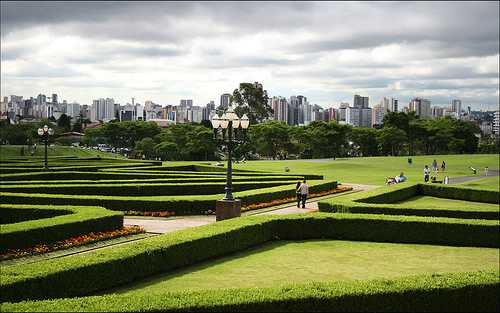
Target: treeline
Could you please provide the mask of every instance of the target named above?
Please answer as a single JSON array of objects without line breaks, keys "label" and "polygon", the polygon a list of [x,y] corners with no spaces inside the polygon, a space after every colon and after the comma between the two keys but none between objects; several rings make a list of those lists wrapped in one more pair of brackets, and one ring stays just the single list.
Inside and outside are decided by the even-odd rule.
[{"label": "treeline", "polygon": [[[283,122],[273,120],[264,122],[251,124],[247,132],[245,143],[237,147],[235,151],[236,158],[265,158],[278,159],[301,158],[327,158],[353,156],[367,156],[480,153],[499,153],[499,140],[490,137],[480,136],[481,132],[476,124],[447,117],[439,119],[420,119],[412,113],[408,114],[401,112],[387,114],[380,129],[356,127],[334,122],[315,121],[306,126],[290,126]],[[114,121],[97,128],[86,129],[82,143],[91,146],[103,143],[118,148],[128,148],[134,150],[130,157],[169,160],[214,160],[223,158],[224,153],[213,138],[213,131],[209,122],[173,125],[162,129],[153,122],[133,121],[118,122]],[[0,125],[0,136],[2,143],[17,144],[26,144],[35,143],[39,140],[36,129],[49,121],[43,121],[34,125]],[[57,136],[68,129],[67,125],[56,126],[54,122],[53,127],[57,130],[53,140],[57,141]]]}]

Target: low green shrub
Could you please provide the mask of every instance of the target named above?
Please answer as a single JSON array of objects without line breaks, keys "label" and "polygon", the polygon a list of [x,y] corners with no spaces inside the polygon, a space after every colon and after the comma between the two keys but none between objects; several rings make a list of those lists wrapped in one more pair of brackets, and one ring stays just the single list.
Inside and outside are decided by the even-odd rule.
[{"label": "low green shrub", "polygon": [[0,204],[0,211],[3,217],[4,211],[9,211],[16,210],[25,215],[30,212],[47,210],[48,212],[59,211],[63,214],[49,218],[32,219],[16,223],[2,225],[0,233],[0,250],[27,248],[42,243],[50,243],[71,237],[98,231],[105,231],[117,229],[123,227],[123,214],[120,212],[113,212],[100,207],[53,206],[31,205],[12,205]]},{"label": "low green shrub", "polygon": [[[173,196],[149,196],[145,197],[135,196],[101,196],[79,195],[42,194],[30,193],[18,193],[2,192],[2,203],[40,204],[79,205],[101,206],[111,210],[118,210],[125,211],[129,210],[142,211],[159,211],[163,210],[174,211],[178,215],[202,214],[209,210],[215,211],[216,200],[223,198],[223,193],[207,195]],[[280,186],[242,191],[233,193],[234,196],[242,200],[242,205],[265,202],[295,195],[295,184],[289,184]],[[309,181],[310,188],[310,192],[318,192],[333,189],[337,186],[337,181]]]},{"label": "low green shrub", "polygon": [[47,218],[74,213],[66,210],[57,210],[34,208],[25,208],[21,209],[17,207],[1,206],[0,204],[0,224],[6,224],[17,223],[30,220],[34,220]]},{"label": "low green shrub", "polygon": [[352,214],[327,214],[320,213],[308,215],[272,216],[256,216],[227,220],[191,229],[187,229],[154,237],[92,253],[19,265],[2,267],[1,302],[80,296],[122,285],[144,277],[165,272],[212,258],[243,250],[273,240],[297,240],[327,238],[332,239],[403,243],[412,243],[488,247],[499,247],[498,223],[493,221],[391,216],[360,215]]},{"label": "low green shrub", "polygon": [[206,312],[422,312],[426,311],[443,312],[474,312],[485,311],[496,312],[500,310],[498,271],[452,273],[414,276],[390,280],[344,281],[292,285],[274,288],[247,288],[176,292],[164,291],[150,295],[146,294],[122,295],[117,294],[67,299],[59,299],[39,301],[28,301],[17,303],[2,303],[3,309],[10,312],[65,312],[72,311],[95,312],[99,311],[110,312],[126,311],[157,312],[161,311]]},{"label": "low green shrub", "polygon": [[356,194],[347,198],[339,197],[334,199],[319,201],[318,206],[320,212],[379,214],[428,216],[443,217],[500,220],[500,210],[495,211],[484,209],[470,209],[465,206],[461,209],[439,208],[427,208],[420,205],[402,203],[398,204],[394,203],[416,196],[421,195],[437,197],[458,200],[483,202],[484,203],[498,203],[499,196],[499,192],[494,191],[471,189],[461,187],[449,186],[441,186],[422,184],[413,184],[407,185],[403,184],[398,186],[391,186],[377,189],[373,191]]},{"label": "low green shrub", "polygon": [[[225,181],[202,183],[185,181],[187,182],[171,183],[141,184],[137,183],[109,184],[89,184],[53,185],[49,184],[33,185],[0,185],[1,192],[26,193],[56,194],[69,195],[95,195],[118,196],[148,196],[171,195],[205,195],[223,193],[225,186]],[[286,184],[290,184],[290,181],[256,181],[252,182],[248,181],[235,181],[232,185],[234,191],[243,191],[251,189],[264,188],[268,188]]]}]

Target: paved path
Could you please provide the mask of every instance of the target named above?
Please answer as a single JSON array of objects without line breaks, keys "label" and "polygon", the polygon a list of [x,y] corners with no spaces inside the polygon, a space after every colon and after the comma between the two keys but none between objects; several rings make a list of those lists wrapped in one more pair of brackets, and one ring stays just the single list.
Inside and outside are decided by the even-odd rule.
[{"label": "paved path", "polygon": [[[167,233],[187,228],[209,224],[216,221],[215,215],[197,215],[195,216],[187,216],[171,218],[141,217],[125,217],[124,222],[125,225],[138,225],[144,228],[149,233]],[[291,203],[271,208],[246,212],[242,214],[243,216],[254,215],[282,215],[289,214],[306,213],[318,211],[317,200],[335,197],[344,195],[348,193],[370,190],[377,187],[373,185],[349,184],[344,183],[343,186],[353,186],[353,191],[341,193],[318,198],[315,199],[306,203],[306,209],[297,208],[296,203]]]},{"label": "paved path", "polygon": [[499,170],[489,170],[488,175],[489,176],[484,176],[484,172],[480,173],[480,171],[477,175],[473,176],[469,176],[453,177],[450,178],[449,181],[450,184],[456,184],[464,182],[469,181],[477,180],[492,177],[499,176]]}]

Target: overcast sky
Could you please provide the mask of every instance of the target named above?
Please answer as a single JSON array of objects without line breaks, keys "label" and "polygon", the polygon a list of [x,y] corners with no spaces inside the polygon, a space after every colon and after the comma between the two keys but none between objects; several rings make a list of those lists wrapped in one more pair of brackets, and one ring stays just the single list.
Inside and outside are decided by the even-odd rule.
[{"label": "overcast sky", "polygon": [[312,104],[337,107],[342,100],[352,103],[354,94],[370,96],[370,107],[379,102],[382,96],[394,96],[405,106],[414,95],[427,98],[437,105],[447,105],[455,98],[462,99],[463,107],[471,104],[473,108],[496,109],[499,102],[499,2],[389,2],[385,3],[351,2],[57,2],[15,2],[1,1],[1,96],[20,95],[25,97],[57,93],[61,99],[87,104],[93,99],[111,97],[123,105],[133,97],[140,103],[149,100],[162,105],[179,103],[179,99],[193,99],[196,105],[204,105],[211,100],[219,102],[220,94],[233,91],[240,82],[260,81],[271,96],[305,95]]}]

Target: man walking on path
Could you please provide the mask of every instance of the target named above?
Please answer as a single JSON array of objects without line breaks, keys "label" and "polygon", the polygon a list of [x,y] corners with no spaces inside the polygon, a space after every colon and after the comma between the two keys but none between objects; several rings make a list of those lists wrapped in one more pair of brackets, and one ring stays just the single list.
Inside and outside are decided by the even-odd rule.
[{"label": "man walking on path", "polygon": [[442,162],[441,169],[444,174],[446,167],[446,165],[444,159]]},{"label": "man walking on path", "polygon": [[302,208],[305,209],[305,203],[307,198],[308,192],[308,186],[306,182],[306,180],[304,180],[302,184],[301,184],[297,190],[297,192],[300,192],[301,196],[302,204]]}]

